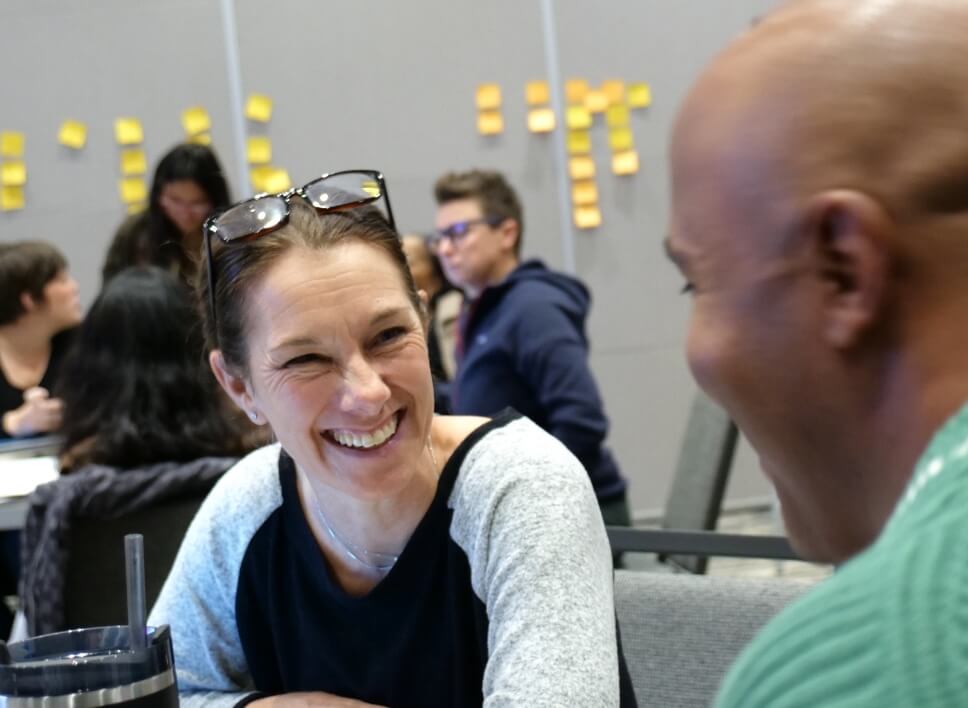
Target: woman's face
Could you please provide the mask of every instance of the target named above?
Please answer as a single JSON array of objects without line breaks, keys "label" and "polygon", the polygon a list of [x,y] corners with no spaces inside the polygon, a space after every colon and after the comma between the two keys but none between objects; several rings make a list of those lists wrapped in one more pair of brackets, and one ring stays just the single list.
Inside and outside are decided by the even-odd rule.
[{"label": "woman's face", "polygon": [[269,423],[275,435],[303,473],[315,480],[364,501],[393,496],[408,487],[425,451],[433,415],[433,390],[422,320],[407,295],[402,277],[389,255],[377,247],[351,241],[321,251],[295,248],[277,261],[249,295],[248,329],[249,373],[240,405]]},{"label": "woman's face", "polygon": [[42,308],[57,330],[65,329],[79,324],[82,318],[78,283],[66,269],[61,271],[44,286],[43,293],[43,298]]},{"label": "woman's face", "polygon": [[159,204],[163,212],[176,226],[182,234],[191,234],[199,232],[205,219],[212,210],[213,206],[204,190],[195,182],[189,179],[169,181],[163,186],[159,195]]}]

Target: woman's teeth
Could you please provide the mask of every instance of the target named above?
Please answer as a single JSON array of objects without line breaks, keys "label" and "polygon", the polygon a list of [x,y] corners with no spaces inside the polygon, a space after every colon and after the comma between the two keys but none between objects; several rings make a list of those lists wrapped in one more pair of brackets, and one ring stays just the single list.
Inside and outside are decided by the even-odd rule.
[{"label": "woman's teeth", "polygon": [[398,421],[398,416],[394,415],[385,425],[374,431],[367,433],[360,433],[334,430],[330,430],[330,435],[338,444],[349,447],[364,449],[376,447],[384,443],[393,436],[397,429]]}]

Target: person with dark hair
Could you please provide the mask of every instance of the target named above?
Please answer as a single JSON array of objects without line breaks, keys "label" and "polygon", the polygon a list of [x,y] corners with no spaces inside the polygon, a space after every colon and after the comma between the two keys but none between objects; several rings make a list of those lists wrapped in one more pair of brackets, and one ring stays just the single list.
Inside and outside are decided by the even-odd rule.
[{"label": "person with dark hair", "polygon": [[436,381],[449,382],[456,372],[455,350],[456,342],[456,324],[463,298],[461,293],[447,280],[439,260],[427,244],[427,238],[420,234],[407,234],[402,237],[402,246],[417,289],[426,293],[429,319],[428,330],[428,345],[431,369]]},{"label": "person with dark hair", "polygon": [[595,489],[606,524],[627,526],[632,524],[626,494],[627,483],[604,442],[609,428],[602,401],[587,360],[588,350],[585,322],[590,304],[589,290],[577,279],[548,269],[539,260],[520,261],[524,220],[519,198],[502,174],[493,171],[475,170],[441,176],[435,186],[437,209],[434,245],[448,279],[465,292],[465,303],[458,323],[457,372],[449,391],[451,408],[455,414],[490,415],[512,406],[563,442],[583,464]]},{"label": "person with dark hair", "polygon": [[155,265],[180,276],[188,284],[194,275],[200,255],[201,225],[209,214],[226,206],[230,201],[228,185],[217,157],[211,148],[196,144],[181,144],[171,149],[159,162],[154,173],[147,210],[126,219],[118,230],[110,246],[102,271],[104,284],[124,268],[134,265]]},{"label": "person with dark hair", "polygon": [[61,456],[61,471],[67,473],[90,464],[129,469],[160,462],[187,461],[209,456],[240,456],[244,451],[241,434],[228,415],[214,379],[204,363],[204,343],[191,296],[175,277],[156,267],[144,266],[125,269],[106,284],[80,326],[56,390],[64,404],[63,444]]},{"label": "person with dark hair", "polygon": [[672,190],[666,252],[682,274],[691,303],[686,354],[698,384],[726,408],[757,454],[762,470],[775,487],[790,543],[806,559],[839,565],[832,576],[785,609],[750,643],[722,683],[718,708],[958,708],[968,705],[968,248],[968,3],[962,0],[796,0],[778,7],[722,51],[700,75],[677,114],[669,153]]},{"label": "person with dark hair", "polygon": [[70,276],[64,255],[52,245],[42,242],[0,243],[0,417],[0,438],[19,437],[55,431],[62,422],[62,405],[60,400],[50,397],[51,388],[55,384],[75,326],[80,322],[81,312],[77,282]]},{"label": "person with dark hair", "polygon": [[513,411],[492,419],[436,415],[426,340],[427,317],[394,228],[382,174],[370,171],[348,171],[324,176],[291,193],[242,202],[206,224],[208,272],[198,278],[211,366],[223,389],[253,421],[271,427],[279,442],[248,455],[218,482],[193,521],[148,622],[171,625],[182,706],[345,705],[428,706],[537,705],[634,706],[617,639],[608,540],[586,473],[561,443]]}]

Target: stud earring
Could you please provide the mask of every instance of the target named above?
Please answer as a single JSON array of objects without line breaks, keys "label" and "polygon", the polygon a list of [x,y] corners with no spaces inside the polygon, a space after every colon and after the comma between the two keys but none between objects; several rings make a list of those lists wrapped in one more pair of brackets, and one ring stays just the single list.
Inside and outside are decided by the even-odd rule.
[{"label": "stud earring", "polygon": [[249,411],[248,414],[249,417],[252,422],[257,423],[258,421],[258,416],[256,412],[254,411]]}]

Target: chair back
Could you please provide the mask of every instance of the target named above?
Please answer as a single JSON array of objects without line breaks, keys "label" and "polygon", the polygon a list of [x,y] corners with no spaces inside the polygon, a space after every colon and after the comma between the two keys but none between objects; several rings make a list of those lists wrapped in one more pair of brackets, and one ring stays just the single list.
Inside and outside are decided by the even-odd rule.
[{"label": "chair back", "polygon": [[117,518],[109,519],[77,518],[73,524],[70,553],[67,558],[64,605],[66,627],[85,627],[127,623],[125,560],[123,538],[128,533],[141,533],[144,538],[146,607],[151,608],[167,576],[188,526],[204,498],[204,492],[195,495],[166,501]]},{"label": "chair back", "polygon": [[[664,529],[712,530],[716,527],[731,469],[738,437],[737,428],[725,411],[702,392],[697,392],[692,404],[671,489],[666,504],[662,525]],[[692,573],[703,574],[707,568],[708,558],[701,556],[660,556],[660,560],[669,562]]]},{"label": "chair back", "polygon": [[711,704],[720,683],[733,661],[758,630],[780,610],[808,590],[810,583],[774,578],[742,578],[628,571],[615,572],[615,601],[623,652],[640,708],[706,708]]}]

